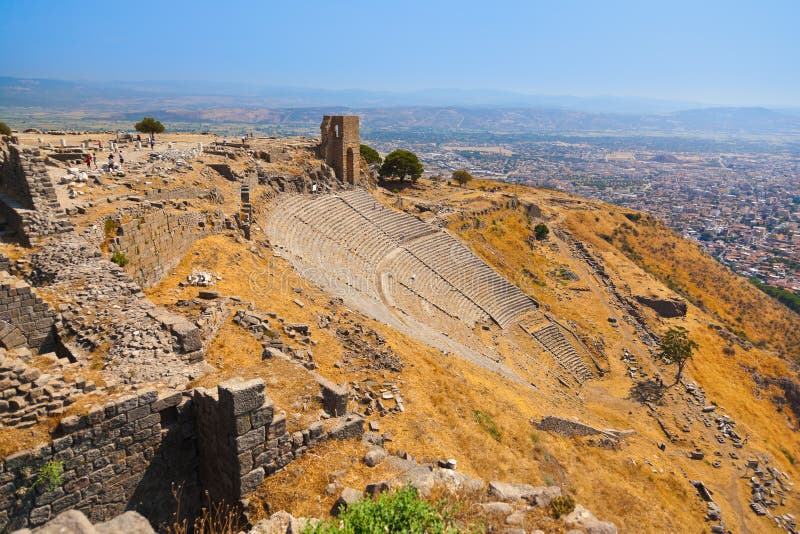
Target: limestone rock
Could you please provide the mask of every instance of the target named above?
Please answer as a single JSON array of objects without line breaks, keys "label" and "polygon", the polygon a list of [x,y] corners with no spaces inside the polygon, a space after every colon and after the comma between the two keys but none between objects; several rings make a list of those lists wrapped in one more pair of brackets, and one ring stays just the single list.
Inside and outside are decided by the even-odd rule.
[{"label": "limestone rock", "polygon": [[365,464],[369,467],[374,467],[381,463],[388,455],[385,449],[379,446],[372,446],[365,455],[364,460]]},{"label": "limestone rock", "polygon": [[335,502],[331,510],[331,515],[338,516],[342,510],[347,508],[347,507],[360,501],[364,498],[364,494],[360,491],[349,487],[345,487]]},{"label": "limestone rock", "polygon": [[581,529],[588,534],[618,534],[618,529],[613,523],[606,521],[602,521],[598,519],[587,509],[578,503],[572,512],[563,517],[564,522],[567,527]]},{"label": "limestone rock", "polygon": [[634,295],[636,301],[654,310],[660,316],[666,318],[682,317],[686,315],[687,309],[686,301],[677,297],[664,297],[649,295]]},{"label": "limestone rock", "polygon": [[138,513],[133,511],[128,511],[106,522],[95,525],[95,530],[97,534],[114,534],[123,532],[127,534],[154,534],[154,531],[147,519]]}]

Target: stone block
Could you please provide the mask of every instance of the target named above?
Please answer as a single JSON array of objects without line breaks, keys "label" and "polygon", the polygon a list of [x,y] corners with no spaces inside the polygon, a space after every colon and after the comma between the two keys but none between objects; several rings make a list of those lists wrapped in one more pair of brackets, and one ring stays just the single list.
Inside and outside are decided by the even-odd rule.
[{"label": "stone block", "polygon": [[265,472],[263,468],[260,467],[241,477],[240,486],[240,491],[241,497],[243,497],[257,489],[263,481],[265,476]]},{"label": "stone block", "polygon": [[341,439],[341,440],[361,437],[364,432],[364,419],[354,413],[346,417],[339,420],[330,431],[330,437],[334,439]]},{"label": "stone block", "polygon": [[233,415],[239,415],[249,411],[255,410],[263,405],[265,400],[264,390],[265,384],[262,379],[253,379],[245,381],[239,378],[234,378],[218,385],[218,389],[219,401],[222,408]]},{"label": "stone block", "polygon": [[144,406],[150,404],[155,401],[158,397],[158,391],[153,388],[148,388],[138,392],[138,406]]},{"label": "stone block", "polygon": [[240,436],[251,430],[251,418],[250,413],[244,413],[236,416],[235,415],[236,435]]},{"label": "stone block", "polygon": [[341,512],[349,506],[362,500],[364,496],[362,492],[352,488],[348,487],[344,488],[331,509],[330,514],[337,517]]},{"label": "stone block", "polygon": [[258,445],[263,444],[266,438],[265,429],[263,426],[250,431],[243,435],[235,438],[235,449],[237,453],[240,453],[252,449]]},{"label": "stone block", "polygon": [[271,424],[274,416],[274,404],[272,400],[266,397],[265,400],[261,407],[251,413],[251,423],[253,427],[265,426]]},{"label": "stone block", "polygon": [[144,404],[130,410],[126,414],[128,422],[136,421],[150,414],[150,408],[149,404]]},{"label": "stone block", "polygon": [[176,406],[182,401],[182,393],[179,391],[169,391],[160,393],[151,406],[152,412],[159,412],[165,409]]}]

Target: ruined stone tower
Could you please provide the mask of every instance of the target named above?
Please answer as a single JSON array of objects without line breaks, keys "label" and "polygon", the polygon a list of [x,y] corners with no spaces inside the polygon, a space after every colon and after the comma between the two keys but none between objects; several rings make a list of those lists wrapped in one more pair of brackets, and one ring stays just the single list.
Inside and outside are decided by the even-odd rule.
[{"label": "ruined stone tower", "polygon": [[333,168],[339,180],[346,183],[353,184],[358,183],[360,178],[359,167],[360,147],[359,116],[341,116],[325,115],[321,124],[321,134],[320,157]]}]

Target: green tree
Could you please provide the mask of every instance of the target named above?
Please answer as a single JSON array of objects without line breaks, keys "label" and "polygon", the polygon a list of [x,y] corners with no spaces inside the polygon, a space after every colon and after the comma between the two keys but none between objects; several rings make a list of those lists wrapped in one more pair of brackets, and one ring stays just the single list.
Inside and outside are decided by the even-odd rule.
[{"label": "green tree", "polygon": [[534,228],[534,235],[535,239],[541,241],[547,238],[549,234],[549,228],[543,223],[538,223]]},{"label": "green tree", "polygon": [[468,171],[461,169],[462,170],[457,170],[452,173],[452,179],[457,182],[463,187],[466,183],[473,179],[473,177]]},{"label": "green tree", "polygon": [[662,338],[660,356],[669,362],[677,364],[678,368],[674,385],[678,384],[682,375],[683,370],[688,360],[692,358],[694,350],[698,348],[698,344],[689,338],[688,330],[682,327],[678,326],[669,328]]},{"label": "green tree", "polygon": [[360,153],[361,157],[365,160],[368,165],[378,164],[382,164],[382,159],[377,151],[371,147],[362,143],[360,146]]},{"label": "green tree", "polygon": [[396,177],[403,181],[407,176],[413,181],[418,180],[424,171],[423,167],[418,158],[414,153],[407,150],[399,149],[387,155],[380,168],[379,175],[382,178]]},{"label": "green tree", "polygon": [[135,129],[139,132],[149,134],[152,139],[154,134],[164,132],[165,129],[162,123],[158,121],[151,117],[144,117],[142,120],[134,125]]},{"label": "green tree", "polygon": [[0,135],[11,135],[12,133],[11,128],[4,122],[0,121]]}]

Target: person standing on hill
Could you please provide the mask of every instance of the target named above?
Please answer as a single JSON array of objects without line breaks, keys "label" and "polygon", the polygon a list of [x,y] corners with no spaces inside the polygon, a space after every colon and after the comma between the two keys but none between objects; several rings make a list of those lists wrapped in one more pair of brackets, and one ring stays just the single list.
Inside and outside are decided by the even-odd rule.
[{"label": "person standing on hill", "polygon": [[95,167],[96,169],[97,167],[97,157],[96,153],[93,153],[92,156],[92,160]]},{"label": "person standing on hill", "polygon": [[87,153],[86,156],[85,160],[88,168],[91,169],[92,163],[92,158],[91,154]]},{"label": "person standing on hill", "polygon": [[124,157],[122,152],[120,150],[119,153],[119,160],[120,168],[124,163]]},{"label": "person standing on hill", "polygon": [[114,161],[114,156],[112,152],[108,157],[108,167],[109,171],[113,171],[115,166]]}]

